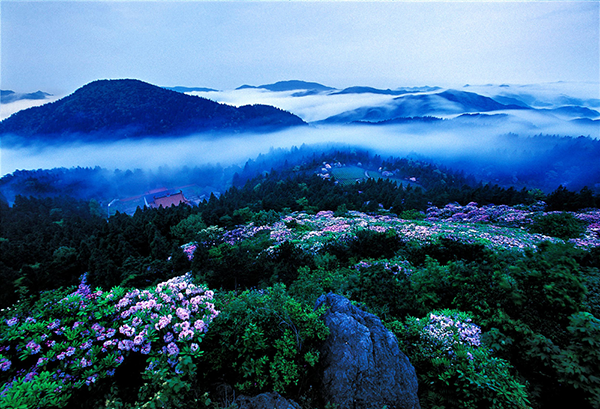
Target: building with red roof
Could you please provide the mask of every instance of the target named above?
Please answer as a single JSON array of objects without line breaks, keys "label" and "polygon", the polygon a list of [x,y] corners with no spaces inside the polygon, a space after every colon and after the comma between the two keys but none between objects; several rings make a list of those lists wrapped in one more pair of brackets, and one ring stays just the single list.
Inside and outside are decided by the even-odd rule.
[{"label": "building with red roof", "polygon": [[154,201],[150,205],[151,207],[158,208],[161,206],[165,208],[172,206],[176,206],[182,204],[182,203],[186,204],[190,204],[189,200],[185,198],[182,191],[180,191],[175,193],[169,194],[162,196],[154,196]]}]

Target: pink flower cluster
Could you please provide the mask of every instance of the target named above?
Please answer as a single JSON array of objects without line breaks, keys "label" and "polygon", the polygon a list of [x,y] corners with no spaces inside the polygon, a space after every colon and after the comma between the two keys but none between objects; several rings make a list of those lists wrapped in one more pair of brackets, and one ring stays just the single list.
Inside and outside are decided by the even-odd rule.
[{"label": "pink flower cluster", "polygon": [[434,206],[427,209],[427,216],[426,220],[433,221],[448,221],[470,223],[493,223],[504,226],[511,226],[516,227],[532,223],[532,217],[540,212],[546,205],[542,202],[527,208],[520,208],[503,205],[496,206],[492,205],[479,207],[476,202],[471,202],[465,206],[461,206],[457,204],[448,204],[441,209]]},{"label": "pink flower cluster", "polygon": [[195,252],[197,248],[197,244],[193,242],[192,243],[188,243],[182,246],[181,247],[184,252],[190,261],[193,259],[194,252]]},{"label": "pink flower cluster", "polygon": [[[0,344],[0,372],[16,371],[12,376],[12,382],[36,382],[42,372],[51,372],[54,380],[61,383],[61,388],[77,388],[94,383],[102,377],[112,376],[128,355],[135,352],[148,356],[164,368],[177,366],[179,353],[198,354],[199,344],[210,323],[218,314],[213,303],[214,293],[191,282],[191,275],[187,274],[159,284],[151,290],[134,290],[127,292],[119,286],[107,293],[91,292],[84,280],[74,293],[58,300],[57,305],[63,315],[59,318],[51,314],[44,318],[18,316],[7,320],[8,336],[15,344]],[[30,368],[14,368],[17,359],[21,361],[36,356]],[[11,387],[6,383],[0,393],[0,397]]]},{"label": "pink flower cluster", "polygon": [[152,349],[152,344],[150,340],[157,331],[158,339],[162,339],[167,345],[157,351],[170,355],[177,355],[180,350],[175,342],[199,341],[209,324],[218,314],[212,302],[214,293],[191,282],[191,277],[189,273],[157,285],[156,289],[143,291],[135,290],[128,293],[116,304],[117,311],[123,309],[120,314],[122,318],[129,318],[118,330],[126,338],[119,341],[118,348],[122,350],[139,351],[143,353],[149,353]]},{"label": "pink flower cluster", "polygon": [[[516,206],[498,205],[500,206],[491,205],[479,207],[477,203],[471,202],[465,206],[461,206],[457,204],[449,204],[440,209],[434,206],[427,209],[427,221],[440,222],[438,221],[461,223],[491,223],[498,226],[511,227],[527,227],[533,223],[535,217],[563,212],[544,212],[545,204],[543,201],[530,206]],[[595,247],[600,246],[600,210],[590,209],[580,212],[569,212],[576,218],[588,224],[587,230],[584,238],[569,240],[575,245],[581,247]]]},{"label": "pink flower cluster", "polygon": [[1,357],[0,360],[0,371],[7,371],[10,369],[11,365],[11,361],[8,359],[4,357]]},{"label": "pink flower cluster", "polygon": [[[465,243],[479,243],[491,249],[505,248],[518,250],[535,249],[542,241],[561,242],[563,240],[539,234],[531,234],[526,229],[537,215],[544,215],[545,204],[541,202],[528,206],[480,206],[476,203],[472,202],[464,206],[449,204],[440,209],[436,207],[429,207],[427,214],[427,219],[422,221],[405,220],[389,214],[367,214],[356,211],[349,211],[344,217],[336,217],[334,211],[321,211],[314,215],[303,212],[295,212],[268,226],[255,227],[252,223],[244,227],[239,227],[223,236],[223,241],[233,244],[250,237],[259,231],[268,229],[274,243],[265,253],[272,253],[280,244],[290,240],[305,250],[316,254],[331,240],[342,241],[351,240],[359,229],[380,232],[394,231],[403,242],[415,242],[421,245],[435,244],[441,237]],[[600,210],[588,210],[573,215],[589,224],[585,237],[570,240],[575,246],[587,248],[600,246]]]}]

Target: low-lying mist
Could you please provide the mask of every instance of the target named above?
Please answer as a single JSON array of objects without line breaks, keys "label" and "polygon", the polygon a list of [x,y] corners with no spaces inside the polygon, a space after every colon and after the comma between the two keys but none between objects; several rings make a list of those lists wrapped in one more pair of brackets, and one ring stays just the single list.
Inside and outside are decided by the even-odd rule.
[{"label": "low-lying mist", "polygon": [[[568,130],[568,123],[563,121],[560,130],[555,122],[549,121],[541,125],[539,120],[535,126],[527,115],[532,115],[524,111],[521,118],[507,120],[495,117],[477,116],[428,123],[418,122],[396,125],[361,125],[315,126],[293,128],[280,132],[257,134],[202,134],[185,137],[169,137],[121,140],[116,142],[73,143],[56,145],[47,144],[13,147],[4,145],[1,150],[0,165],[2,176],[11,173],[18,169],[32,169],[62,167],[91,167],[98,166],[110,169],[149,169],[161,166],[197,166],[211,163],[224,165],[239,164],[273,148],[288,148],[305,144],[341,144],[361,147],[383,155],[392,156],[403,156],[410,153],[434,158],[451,159],[470,157],[477,162],[497,159],[497,151],[512,152],[501,160],[511,160],[513,153],[526,162],[535,158],[521,155],[531,147],[525,147],[524,138],[539,134],[581,136],[588,136],[597,139],[597,135],[580,132],[586,130],[585,126],[573,124]],[[521,137],[507,140],[498,136],[513,133]],[[537,149],[552,149],[551,145]],[[596,125],[588,130],[598,129]]]},{"label": "low-lying mist", "polygon": [[43,105],[54,101],[60,98],[56,96],[51,96],[44,99],[34,100],[28,99],[18,100],[13,102],[7,103],[2,102],[0,105],[0,121],[6,118],[19,111],[33,107]]},{"label": "low-lying mist", "polygon": [[340,94],[336,95],[322,94],[306,95],[299,97],[292,96],[299,91],[284,91],[274,92],[263,89],[242,89],[236,90],[213,92],[189,92],[188,94],[203,97],[231,105],[238,106],[250,104],[262,104],[274,106],[293,113],[309,123],[322,120],[341,113],[367,106],[379,106],[390,104],[395,96],[368,93],[360,94]]}]

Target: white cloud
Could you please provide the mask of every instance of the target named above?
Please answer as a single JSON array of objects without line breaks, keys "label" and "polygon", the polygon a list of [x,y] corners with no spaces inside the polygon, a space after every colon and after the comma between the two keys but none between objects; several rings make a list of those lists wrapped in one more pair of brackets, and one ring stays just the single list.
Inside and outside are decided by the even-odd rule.
[{"label": "white cloud", "polygon": [[380,106],[388,104],[393,100],[394,96],[366,93],[368,94],[340,94],[336,95],[320,94],[297,97],[290,96],[297,91],[277,92],[261,89],[245,88],[247,89],[215,92],[190,92],[190,94],[200,96],[220,102],[238,106],[250,104],[262,104],[271,105],[293,113],[297,115],[307,122],[318,121],[337,114],[365,106]]},{"label": "white cloud", "polygon": [[19,100],[9,103],[4,103],[0,104],[0,121],[19,111],[25,109],[33,107],[42,105],[59,99],[58,97],[54,96],[43,100]]}]

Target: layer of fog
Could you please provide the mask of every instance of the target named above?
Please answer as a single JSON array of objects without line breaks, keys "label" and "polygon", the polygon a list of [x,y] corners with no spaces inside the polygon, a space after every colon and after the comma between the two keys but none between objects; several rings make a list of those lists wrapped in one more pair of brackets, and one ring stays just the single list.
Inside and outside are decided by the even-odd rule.
[{"label": "layer of fog", "polygon": [[0,121],[6,118],[19,111],[29,108],[46,104],[57,100],[60,97],[52,96],[45,99],[35,100],[25,99],[12,102],[8,103],[0,103]]},{"label": "layer of fog", "polygon": [[[396,96],[370,93],[352,94],[338,94],[334,91],[301,96],[293,96],[302,90],[277,92],[264,89],[244,88],[245,89],[204,92],[191,92],[187,94],[200,96],[223,103],[238,106],[249,104],[262,104],[271,105],[293,113],[299,116],[307,122],[316,122],[338,114],[364,107],[386,107],[392,104]],[[600,83],[570,82],[556,82],[554,83],[519,85],[510,84],[494,85],[458,85],[451,88],[457,90],[477,93],[481,95],[493,98],[498,96],[518,99],[524,103],[536,108],[557,108],[561,106],[574,105],[595,109],[600,108]],[[434,94],[443,91],[438,90],[433,92],[416,92],[410,94]],[[443,112],[434,116],[444,117],[444,107],[437,107]]]},{"label": "layer of fog", "polygon": [[192,92],[188,93],[231,105],[238,106],[252,104],[261,104],[270,105],[293,113],[307,122],[316,122],[337,114],[367,106],[382,106],[390,104],[395,96],[368,93],[362,94],[342,94],[332,95],[327,93],[301,96],[297,97],[292,95],[300,91],[283,91],[277,92],[261,89],[246,88],[238,90],[211,92]]},{"label": "layer of fog", "polygon": [[600,108],[600,83],[580,82],[552,82],[554,83],[530,84],[496,84],[476,85],[466,84],[462,87],[456,88],[464,91],[473,92],[493,98],[499,96],[515,97],[520,99],[524,102],[533,107],[542,108],[554,108],[565,105],[579,105],[594,109]]},{"label": "layer of fog", "polygon": [[279,132],[262,134],[205,134],[174,138],[157,138],[86,144],[80,143],[15,147],[1,147],[0,152],[0,168],[2,176],[13,172],[18,169],[48,169],[58,167],[103,167],[109,169],[149,169],[161,166],[198,166],[217,163],[223,166],[242,163],[274,148],[289,148],[294,146],[338,143],[365,148],[377,153],[393,156],[402,156],[411,153],[439,157],[478,156],[485,157],[491,152],[501,149],[520,150],[517,142],[516,146],[497,146],[497,136],[512,133],[525,137],[541,134],[559,134],[556,124],[563,124],[560,134],[573,136],[590,135],[581,133],[582,126],[567,122],[561,121],[551,121],[545,125],[532,126],[526,112],[519,121],[506,121],[502,124],[481,122],[477,118],[470,122],[444,121],[433,123],[415,123],[403,125],[371,126],[348,125],[338,126],[310,126],[294,128]]},{"label": "layer of fog", "polygon": [[[364,148],[384,156],[418,155],[452,163],[462,163],[471,168],[496,166],[505,168],[535,166],[535,152],[528,151],[532,146],[521,139],[500,137],[509,133],[525,137],[542,134],[577,137],[581,135],[600,139],[600,124],[587,121],[573,122],[556,114],[531,110],[493,111],[481,116],[469,116],[456,119],[456,115],[435,115],[452,119],[427,123],[417,122],[400,125],[372,126],[347,125],[333,126],[314,125],[265,134],[205,134],[174,138],[165,137],[98,143],[64,143],[60,145],[38,144],[20,147],[0,145],[0,176],[21,170],[101,166],[107,169],[155,169],[161,166],[173,168],[184,166],[192,167],[218,164],[222,166],[239,165],[271,149],[305,145],[325,145],[340,144]],[[275,92],[259,89],[243,89],[232,91],[193,93],[221,102],[237,105],[262,103],[276,106],[299,115],[306,121],[311,122],[363,107],[386,107],[392,104],[394,96],[367,93],[334,95],[326,93],[299,97],[292,95],[297,91]],[[454,88],[491,96],[504,92],[527,94],[544,105],[576,97],[589,102],[588,107],[593,108],[594,84],[558,83],[554,84],[523,86],[472,86]],[[17,102],[2,106],[3,114],[11,106],[17,108]],[[18,101],[22,104],[38,104],[44,101]],[[551,150],[552,146],[535,148]],[[437,110],[448,109],[440,105]]]}]

